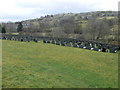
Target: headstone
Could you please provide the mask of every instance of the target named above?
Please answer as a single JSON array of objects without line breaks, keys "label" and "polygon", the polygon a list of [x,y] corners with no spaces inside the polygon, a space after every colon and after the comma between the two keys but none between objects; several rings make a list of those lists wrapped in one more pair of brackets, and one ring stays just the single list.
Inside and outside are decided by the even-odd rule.
[{"label": "headstone", "polygon": [[52,44],[55,44],[55,42],[56,41],[52,40]]},{"label": "headstone", "polygon": [[86,47],[83,45],[79,45],[79,49],[80,48]]},{"label": "headstone", "polygon": [[50,40],[47,40],[47,43],[50,43]]},{"label": "headstone", "polygon": [[77,47],[77,44],[75,43],[74,42],[73,47]]},{"label": "headstone", "polygon": [[102,49],[102,52],[106,52],[106,48],[104,46]]},{"label": "headstone", "polygon": [[116,53],[118,51],[114,48],[110,48],[109,51],[110,49],[110,53]]},{"label": "headstone", "polygon": [[20,41],[23,42],[23,38],[21,38]]},{"label": "headstone", "polygon": [[93,50],[95,51],[99,51],[99,48],[94,48]]},{"label": "headstone", "polygon": [[43,43],[46,43],[46,40],[43,40]]},{"label": "headstone", "polygon": [[90,46],[86,46],[85,50],[86,49],[91,50],[91,47]]}]

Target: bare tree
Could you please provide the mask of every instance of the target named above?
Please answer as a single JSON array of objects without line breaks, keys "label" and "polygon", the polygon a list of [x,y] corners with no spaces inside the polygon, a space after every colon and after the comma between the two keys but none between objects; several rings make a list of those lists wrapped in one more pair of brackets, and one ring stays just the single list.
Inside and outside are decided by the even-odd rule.
[{"label": "bare tree", "polygon": [[45,22],[38,22],[39,24],[39,32],[43,32],[45,28]]},{"label": "bare tree", "polygon": [[74,33],[77,34],[82,34],[83,33],[82,29],[82,25],[78,23],[75,23],[74,26]]},{"label": "bare tree", "polygon": [[97,30],[98,34],[96,38],[97,40],[101,38],[104,39],[106,39],[104,38],[110,34],[110,28],[108,24],[107,22],[106,24],[106,19],[102,19],[104,20],[97,20],[96,24],[97,22]]},{"label": "bare tree", "polygon": [[88,24],[87,33],[91,34],[90,35],[92,40],[94,41],[96,36],[97,30],[97,24],[95,19],[92,19],[88,21]]},{"label": "bare tree", "polygon": [[106,37],[108,37],[110,33],[110,28],[107,22],[106,23],[106,19],[102,19],[100,20],[96,19],[92,19],[88,21],[87,34],[88,32],[91,37],[91,40],[95,41],[95,40],[99,41],[100,40],[106,40]]},{"label": "bare tree", "polygon": [[75,24],[74,17],[68,16],[65,17],[65,15],[60,21],[60,26],[64,28],[63,29],[64,33],[69,34],[74,33],[74,26]]}]

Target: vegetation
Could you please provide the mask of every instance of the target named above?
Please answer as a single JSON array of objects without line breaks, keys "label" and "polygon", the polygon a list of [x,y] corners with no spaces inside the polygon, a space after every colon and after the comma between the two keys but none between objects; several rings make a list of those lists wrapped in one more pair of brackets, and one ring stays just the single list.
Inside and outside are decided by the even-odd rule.
[{"label": "vegetation", "polygon": [[2,27],[2,33],[5,34],[6,32],[5,27]]},{"label": "vegetation", "polygon": [[17,28],[17,32],[21,32],[23,27],[22,23],[20,22]]},{"label": "vegetation", "polygon": [[[36,36],[42,36],[53,37],[57,37],[61,38],[62,37],[66,38],[70,38],[86,40],[96,41],[104,43],[111,43],[111,42],[119,40],[118,38],[119,34],[117,29],[116,29],[118,24],[117,19],[118,21],[117,13],[119,12],[113,11],[98,11],[94,12],[78,13],[68,13],[52,15],[46,15],[46,16],[35,19],[27,20],[19,22],[12,23],[12,22],[5,23],[1,23],[5,26],[6,30],[6,32],[12,34],[10,33],[15,33],[19,32],[19,34],[23,34],[27,36],[27,35]],[[17,26],[17,31],[16,29]]]},{"label": "vegetation", "polygon": [[8,88],[64,88],[113,88],[117,88],[118,86],[118,53],[106,53],[87,50],[83,49],[68,47],[59,46],[50,44],[45,44],[41,42],[36,43],[32,42],[25,42],[9,41],[5,40],[7,41],[3,41],[3,68],[2,66],[3,72],[3,87]]},{"label": "vegetation", "polygon": [[2,26],[0,24],[0,32],[2,32]]},{"label": "vegetation", "polygon": [[[2,40],[0,40],[0,89],[2,89]],[[1,36],[0,35],[0,37],[1,37]]]}]

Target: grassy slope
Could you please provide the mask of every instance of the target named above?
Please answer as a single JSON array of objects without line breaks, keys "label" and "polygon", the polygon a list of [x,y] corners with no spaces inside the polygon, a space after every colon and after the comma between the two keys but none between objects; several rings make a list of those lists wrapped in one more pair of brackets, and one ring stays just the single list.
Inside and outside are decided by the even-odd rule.
[{"label": "grassy slope", "polygon": [[[0,90],[3,90],[1,89],[2,88],[2,41],[0,40]],[[0,34],[1,35],[1,34]],[[1,37],[1,36],[0,36]]]},{"label": "grassy slope", "polygon": [[99,88],[106,87],[117,87],[117,79],[118,68],[117,66],[118,62],[117,57],[118,59],[118,54],[106,53],[99,52],[86,50],[85,49],[81,49],[69,47],[58,46],[50,44],[44,44],[40,42],[39,43],[29,42],[31,43],[26,42],[8,41],[3,41],[3,87],[8,87],[21,88],[19,87],[25,88],[29,88],[33,87],[37,88],[52,87],[66,87],[64,88],[70,87],[70,88],[74,87],[78,87],[82,88],[87,87],[101,87]]}]

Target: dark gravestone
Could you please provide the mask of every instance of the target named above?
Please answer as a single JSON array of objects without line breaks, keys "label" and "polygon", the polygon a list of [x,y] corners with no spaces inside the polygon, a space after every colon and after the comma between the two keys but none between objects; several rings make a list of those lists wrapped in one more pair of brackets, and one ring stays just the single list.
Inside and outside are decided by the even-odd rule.
[{"label": "dark gravestone", "polygon": [[110,49],[110,53],[116,53],[118,51],[114,48],[110,48],[109,51]]},{"label": "dark gravestone", "polygon": [[43,43],[46,43],[46,40],[43,40]]},{"label": "dark gravestone", "polygon": [[93,50],[95,51],[99,51],[99,48],[94,48]]},{"label": "dark gravestone", "polygon": [[14,36],[13,38],[12,36],[11,40],[15,40]]},{"label": "dark gravestone", "polygon": [[70,42],[66,42],[66,46],[67,46],[71,47],[71,43]]},{"label": "dark gravestone", "polygon": [[47,43],[50,43],[50,40],[47,40]]},{"label": "dark gravestone", "polygon": [[117,46],[114,48],[118,51],[119,51],[119,47]]},{"label": "dark gravestone", "polygon": [[61,46],[65,46],[65,42],[61,42]]},{"label": "dark gravestone", "polygon": [[6,37],[1,38],[4,40],[6,40]]},{"label": "dark gravestone", "polygon": [[55,44],[55,42],[56,41],[52,40],[52,44]]},{"label": "dark gravestone", "polygon": [[106,48],[104,46],[102,49],[102,52],[106,52]]},{"label": "dark gravestone", "polygon": [[21,38],[20,41],[23,42],[23,38]]},{"label": "dark gravestone", "polygon": [[28,42],[30,42],[30,39],[27,39]]},{"label": "dark gravestone", "polygon": [[37,43],[39,41],[36,39],[34,39],[34,42]]},{"label": "dark gravestone", "polygon": [[90,46],[86,46],[85,50],[86,49],[91,50],[91,47]]},{"label": "dark gravestone", "polygon": [[78,45],[81,45],[81,42],[78,42]]},{"label": "dark gravestone", "polygon": [[56,42],[56,45],[60,45],[60,42]]},{"label": "dark gravestone", "polygon": [[120,46],[118,46],[118,50],[119,49],[118,51],[120,50]]},{"label": "dark gravestone", "polygon": [[79,49],[80,48],[86,47],[83,45],[79,45]]},{"label": "dark gravestone", "polygon": [[74,42],[73,47],[77,47],[77,44],[75,43]]}]

